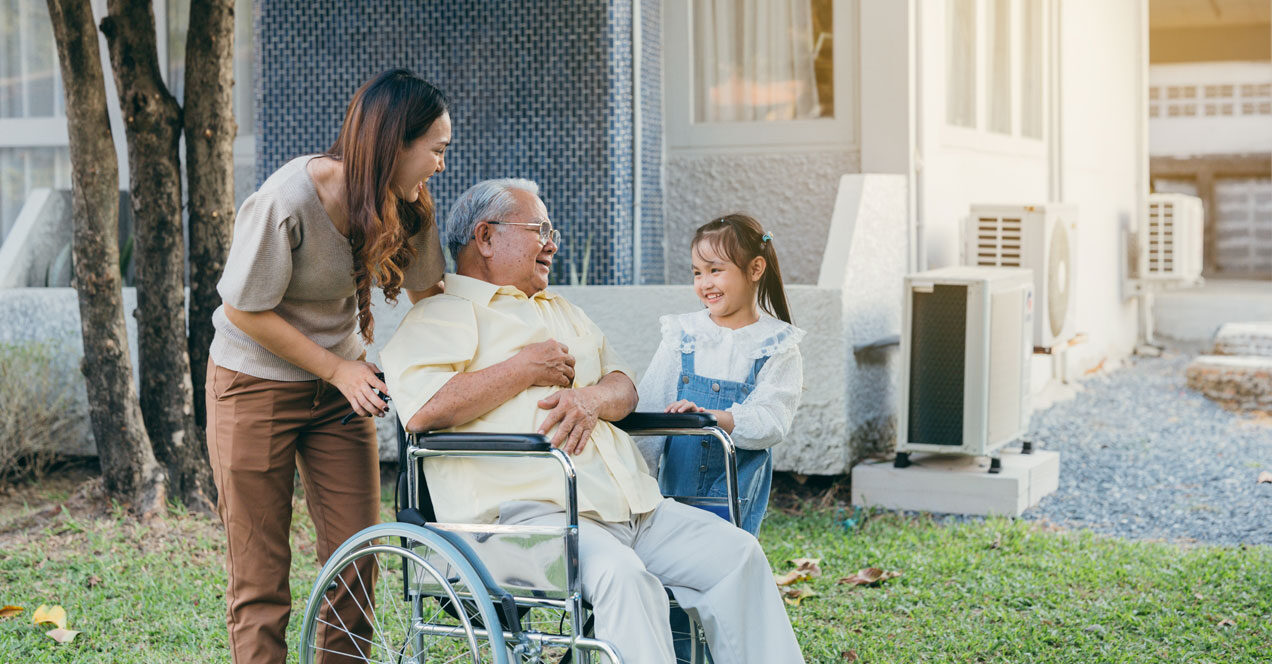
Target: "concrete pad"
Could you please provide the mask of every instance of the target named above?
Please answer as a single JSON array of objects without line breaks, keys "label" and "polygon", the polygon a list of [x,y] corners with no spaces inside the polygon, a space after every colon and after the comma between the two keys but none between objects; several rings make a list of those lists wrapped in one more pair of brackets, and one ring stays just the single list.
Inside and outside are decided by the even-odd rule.
[{"label": "concrete pad", "polygon": [[1060,454],[1054,451],[1039,450],[1027,455],[1014,450],[1003,450],[1001,454],[1002,470],[999,474],[989,474],[989,458],[946,455],[911,455],[912,465],[902,469],[895,468],[891,461],[874,461],[858,464],[852,470],[852,503],[857,506],[873,506],[891,509],[974,515],[1018,516],[1058,488]]},{"label": "concrete pad", "polygon": [[1227,323],[1221,326],[1215,335],[1213,352],[1218,355],[1243,355],[1272,357],[1272,322],[1251,322],[1249,323]]}]

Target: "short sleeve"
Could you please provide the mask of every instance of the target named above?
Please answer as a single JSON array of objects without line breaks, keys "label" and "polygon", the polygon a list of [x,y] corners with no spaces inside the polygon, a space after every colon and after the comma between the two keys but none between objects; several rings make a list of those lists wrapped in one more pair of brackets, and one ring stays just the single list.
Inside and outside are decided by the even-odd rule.
[{"label": "short sleeve", "polygon": [[405,270],[402,285],[403,289],[416,290],[427,290],[442,280],[445,270],[445,263],[437,227],[435,223],[429,223],[409,240],[415,251],[415,256]]},{"label": "short sleeve", "polygon": [[381,366],[399,417],[404,425],[453,377],[466,369],[476,355],[478,336],[478,329],[472,303],[454,296],[439,295],[418,302],[406,316],[380,354]]},{"label": "short sleeve", "polygon": [[270,192],[258,192],[248,198],[241,207],[235,221],[232,240],[222,275],[217,288],[223,301],[236,309],[252,312],[272,310],[281,302],[290,284],[292,273],[292,252],[303,240],[300,226],[277,206]]}]

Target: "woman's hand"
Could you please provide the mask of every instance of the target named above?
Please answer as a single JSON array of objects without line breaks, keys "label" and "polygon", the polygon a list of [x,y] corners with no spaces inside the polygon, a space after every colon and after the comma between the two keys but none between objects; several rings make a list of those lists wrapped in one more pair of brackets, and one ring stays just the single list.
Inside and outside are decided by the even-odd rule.
[{"label": "woman's hand", "polygon": [[388,387],[375,375],[380,371],[374,363],[356,360],[341,360],[335,367],[331,376],[326,379],[342,393],[359,416],[382,415],[387,411],[387,403],[377,395],[377,391],[383,394],[388,394]]},{"label": "woman's hand", "polygon": [[692,401],[682,399],[672,403],[665,408],[664,413],[706,412],[704,408],[699,407]]},{"label": "woman's hand", "polygon": [[568,354],[568,347],[554,339],[525,346],[513,359],[520,364],[523,371],[527,372],[532,386],[546,386],[569,387],[573,386],[575,358]]}]

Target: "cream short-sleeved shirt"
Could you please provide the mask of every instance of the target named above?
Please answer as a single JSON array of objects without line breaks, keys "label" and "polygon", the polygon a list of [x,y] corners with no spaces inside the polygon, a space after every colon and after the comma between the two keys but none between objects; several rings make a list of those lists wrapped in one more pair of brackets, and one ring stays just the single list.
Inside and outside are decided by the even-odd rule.
[{"label": "cream short-sleeved shirt", "polygon": [[[574,388],[595,385],[603,376],[616,371],[632,376],[599,329],[579,308],[547,290],[528,297],[515,287],[497,285],[464,276],[446,274],[445,293],[422,300],[413,307],[379,355],[400,418],[405,423],[456,374],[481,370],[509,359],[527,345],[553,339],[566,345],[576,361]],[[428,460],[424,468],[439,521],[491,523],[498,518],[499,504],[510,501],[548,501],[566,508],[564,480],[558,464],[550,459],[448,458]],[[654,509],[662,496],[632,438],[603,420],[597,424],[584,451],[572,457],[576,470],[580,513],[605,521],[623,521]],[[519,433],[535,432],[548,413],[536,404],[561,388],[533,386],[474,420],[448,431],[470,432]]]}]

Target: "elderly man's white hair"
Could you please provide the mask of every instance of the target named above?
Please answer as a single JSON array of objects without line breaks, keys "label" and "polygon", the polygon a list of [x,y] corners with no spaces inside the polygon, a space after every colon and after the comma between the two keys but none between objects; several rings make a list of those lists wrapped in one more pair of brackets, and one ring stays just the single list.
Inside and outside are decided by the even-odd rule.
[{"label": "elderly man's white hair", "polygon": [[464,192],[452,205],[443,228],[443,238],[453,257],[458,258],[460,250],[473,239],[476,225],[481,221],[502,220],[514,212],[516,201],[511,191],[522,190],[538,196],[540,187],[534,181],[518,178],[489,179],[478,183]]}]

